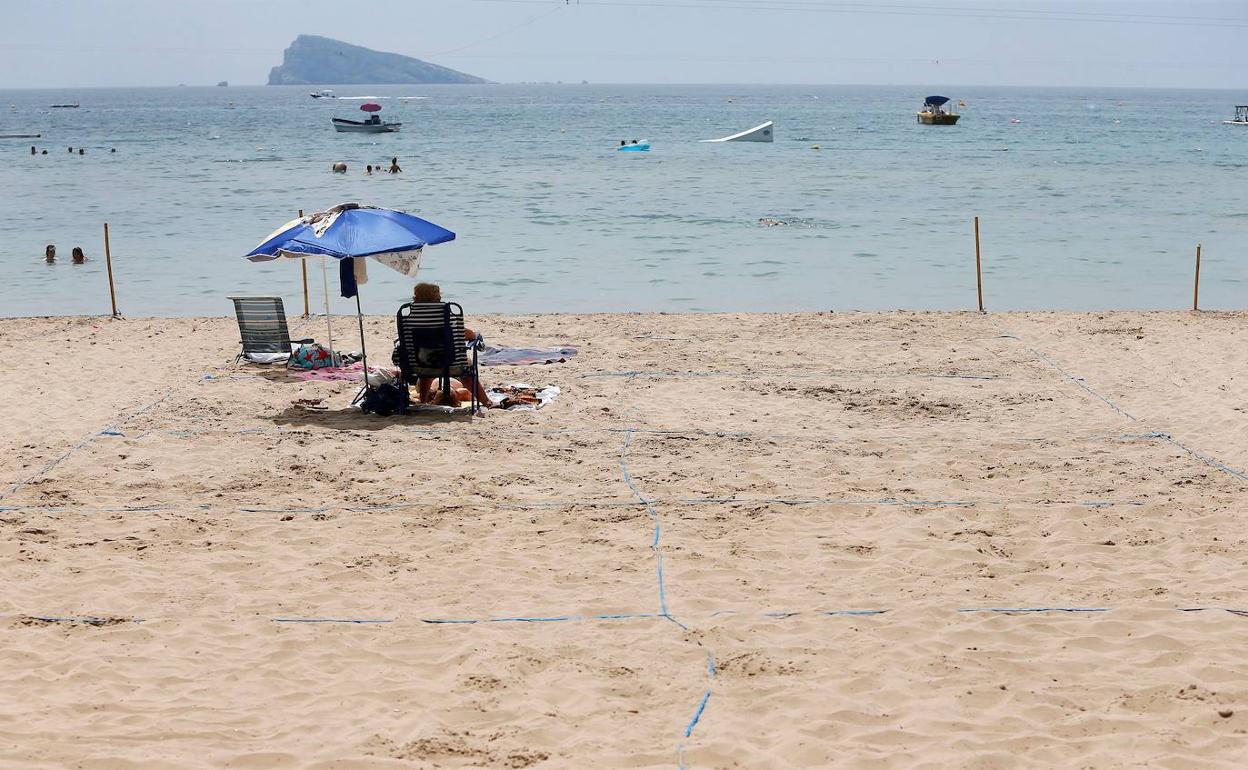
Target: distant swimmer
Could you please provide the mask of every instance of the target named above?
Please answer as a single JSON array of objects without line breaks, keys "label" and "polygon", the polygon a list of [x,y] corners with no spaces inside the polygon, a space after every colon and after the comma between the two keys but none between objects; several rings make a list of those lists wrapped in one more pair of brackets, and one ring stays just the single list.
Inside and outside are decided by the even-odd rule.
[{"label": "distant swimmer", "polygon": [[331,167],[332,173],[340,173],[345,174],[348,169],[346,162],[335,162]]},{"label": "distant swimmer", "polygon": [[110,151],[110,153],[116,153],[116,149],[115,148],[111,148]]},{"label": "distant swimmer", "polygon": [[81,148],[79,148],[78,151],[77,151],[80,156],[85,154],[85,150]]},{"label": "distant swimmer", "polygon": [[73,154],[74,149],[72,146],[67,148],[69,153]]},{"label": "distant swimmer", "polygon": [[45,262],[48,264],[54,264],[56,260],[56,247],[52,244],[48,244],[45,249]]},{"label": "distant swimmer", "polygon": [[371,164],[370,164],[366,166],[365,175],[372,175],[373,173],[373,168]]},{"label": "distant swimmer", "polygon": [[788,223],[782,220],[770,218],[761,218],[758,220],[760,225],[767,227],[786,226]]},{"label": "distant swimmer", "polygon": [[36,155],[37,151],[35,146],[31,146],[31,155]]},{"label": "distant swimmer", "polygon": [[71,256],[73,264],[83,264],[87,261],[83,249],[80,247],[73,247]]},{"label": "distant swimmer", "polygon": [[45,149],[41,151],[42,156],[43,155],[47,155],[48,153],[49,152]]},{"label": "distant swimmer", "polygon": [[397,156],[392,158],[391,165],[389,169],[388,168],[388,173],[393,174],[401,173],[403,171],[400,167],[397,162]]}]

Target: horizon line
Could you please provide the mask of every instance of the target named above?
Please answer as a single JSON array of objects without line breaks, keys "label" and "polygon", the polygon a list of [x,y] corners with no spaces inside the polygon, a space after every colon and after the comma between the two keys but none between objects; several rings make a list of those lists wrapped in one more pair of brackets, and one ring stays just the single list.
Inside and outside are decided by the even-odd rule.
[{"label": "horizon line", "polygon": [[909,88],[913,87],[955,89],[1060,89],[1079,90],[1110,89],[1148,91],[1248,91],[1248,86],[1153,86],[1102,84],[1080,85],[993,84],[956,84],[913,83],[773,82],[685,82],[571,81],[536,80],[532,81],[491,81],[484,83],[336,83],[298,84],[232,83],[224,87],[214,83],[147,85],[29,86],[0,86],[0,91],[37,91],[206,88],[304,88],[329,86],[376,87],[445,87],[450,86],[470,88],[486,86],[565,86],[574,87],[597,86],[698,87],[836,87],[859,88]]}]

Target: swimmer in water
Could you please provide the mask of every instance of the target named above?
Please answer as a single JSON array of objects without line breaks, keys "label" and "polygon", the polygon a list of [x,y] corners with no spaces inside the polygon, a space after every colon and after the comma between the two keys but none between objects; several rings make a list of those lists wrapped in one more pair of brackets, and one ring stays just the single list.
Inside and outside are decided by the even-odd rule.
[{"label": "swimmer in water", "polygon": [[366,166],[365,176],[366,175],[372,175],[373,173],[373,168],[371,164]]},{"label": "swimmer in water", "polygon": [[402,171],[397,162],[397,156],[392,158],[391,165],[389,169],[388,168],[388,173],[393,174],[401,173]]},{"label": "swimmer in water", "polygon": [[83,264],[87,261],[84,253],[82,247],[73,247],[71,255],[73,264]]},{"label": "swimmer in water", "polygon": [[56,260],[56,250],[54,244],[48,244],[45,249],[45,262],[48,264],[54,264]]}]

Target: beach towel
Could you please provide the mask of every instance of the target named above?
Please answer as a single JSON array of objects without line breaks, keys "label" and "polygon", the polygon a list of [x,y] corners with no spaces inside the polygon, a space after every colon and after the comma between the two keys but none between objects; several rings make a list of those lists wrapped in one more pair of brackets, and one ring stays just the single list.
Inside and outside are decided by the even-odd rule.
[{"label": "beach towel", "polygon": [[523,383],[515,383],[491,388],[486,392],[494,402],[502,402],[502,408],[508,410],[534,410],[541,409],[555,399],[562,392],[558,386],[549,386],[539,387]]},{"label": "beach towel", "polygon": [[[326,367],[308,370],[299,369],[289,371],[289,375],[299,380],[334,381],[357,381],[363,379],[363,363],[358,361],[353,364],[343,367]],[[374,367],[370,367],[370,375],[378,374],[382,371]]]},{"label": "beach towel", "polygon": [[483,366],[549,364],[565,362],[569,358],[577,354],[577,347],[564,346],[540,348],[536,347],[529,347],[525,348],[501,346],[486,346],[480,354],[479,364]]}]

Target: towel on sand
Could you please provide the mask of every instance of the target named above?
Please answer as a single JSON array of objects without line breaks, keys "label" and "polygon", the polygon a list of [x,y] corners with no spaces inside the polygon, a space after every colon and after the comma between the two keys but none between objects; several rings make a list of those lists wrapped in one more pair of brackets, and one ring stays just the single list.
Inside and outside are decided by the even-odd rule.
[{"label": "towel on sand", "polygon": [[547,364],[564,362],[569,358],[577,354],[577,348],[570,346],[544,347],[524,347],[491,346],[487,345],[479,356],[479,365],[484,366]]}]

